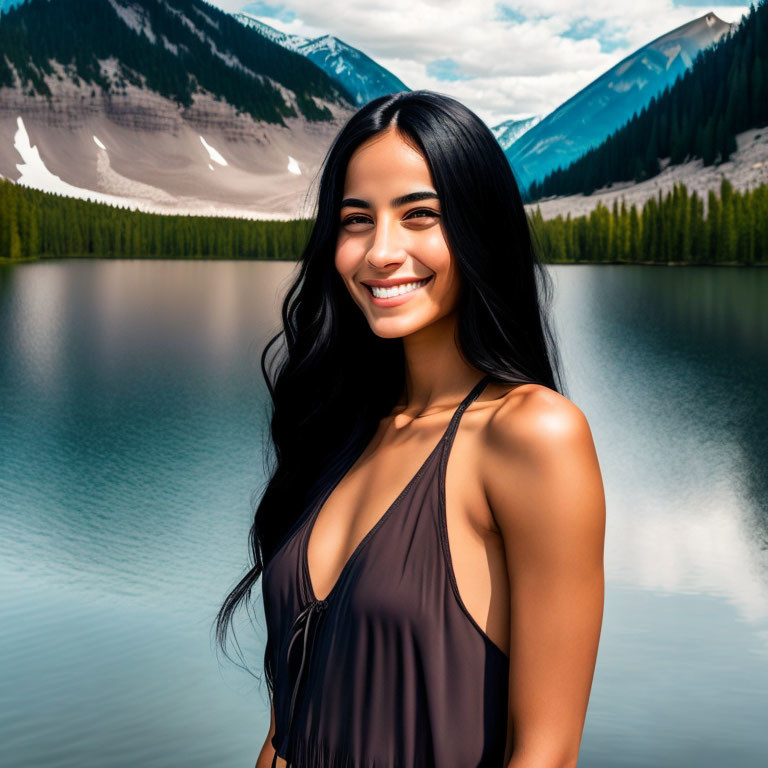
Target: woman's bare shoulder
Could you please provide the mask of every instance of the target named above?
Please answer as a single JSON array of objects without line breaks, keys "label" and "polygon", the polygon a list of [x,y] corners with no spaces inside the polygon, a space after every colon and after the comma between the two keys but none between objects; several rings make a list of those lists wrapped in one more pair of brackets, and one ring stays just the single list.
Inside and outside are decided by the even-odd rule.
[{"label": "woman's bare shoulder", "polygon": [[543,385],[532,383],[517,386],[498,399],[498,403],[487,423],[485,442],[488,450],[502,452],[528,450],[556,450],[562,441],[591,437],[591,432],[585,415],[577,405],[557,391]]},{"label": "woman's bare shoulder", "polygon": [[[568,755],[577,752],[593,674],[602,619],[604,587],[605,502],[599,468],[587,420],[581,410],[567,398],[548,387],[525,384],[510,392],[493,412],[487,426],[481,472],[490,509],[502,539],[508,576],[511,649],[509,678],[510,700],[518,733],[527,747],[546,755]],[[575,759],[550,759],[550,765],[575,765]]]},{"label": "woman's bare shoulder", "polygon": [[582,410],[566,397],[552,389],[539,384],[525,384],[515,388],[500,399],[485,427],[480,466],[486,495],[496,523],[503,532],[505,528],[511,532],[534,522],[544,526],[547,517],[556,518],[578,507],[591,509],[587,514],[599,518],[602,514],[602,480],[590,426]]}]

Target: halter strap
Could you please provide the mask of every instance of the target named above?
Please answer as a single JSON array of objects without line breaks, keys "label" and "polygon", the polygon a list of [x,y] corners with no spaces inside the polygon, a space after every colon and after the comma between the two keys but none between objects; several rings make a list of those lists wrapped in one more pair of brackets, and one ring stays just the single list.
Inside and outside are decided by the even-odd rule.
[{"label": "halter strap", "polygon": [[447,440],[449,447],[452,442],[462,415],[466,409],[481,393],[487,384],[492,378],[490,374],[485,374],[474,386],[456,409],[443,437],[443,440]]}]

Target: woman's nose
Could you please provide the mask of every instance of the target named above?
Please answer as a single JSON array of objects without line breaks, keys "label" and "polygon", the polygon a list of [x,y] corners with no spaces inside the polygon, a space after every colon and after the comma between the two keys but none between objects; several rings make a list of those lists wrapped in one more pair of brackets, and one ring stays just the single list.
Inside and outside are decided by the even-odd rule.
[{"label": "woman's nose", "polygon": [[398,221],[396,217],[388,217],[384,216],[379,219],[373,231],[373,239],[367,255],[368,262],[373,266],[381,267],[395,262],[402,261],[405,255],[402,240],[398,228]]}]

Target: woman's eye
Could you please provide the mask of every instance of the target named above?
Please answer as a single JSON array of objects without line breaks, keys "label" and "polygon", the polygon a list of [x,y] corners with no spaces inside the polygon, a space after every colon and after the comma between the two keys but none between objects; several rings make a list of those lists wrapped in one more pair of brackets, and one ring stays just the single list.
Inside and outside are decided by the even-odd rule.
[{"label": "woman's eye", "polygon": [[422,216],[418,216],[418,214],[422,214],[428,217],[439,217],[439,214],[431,210],[427,209],[420,209],[410,213],[406,218],[410,219],[410,218],[414,217],[418,218],[422,218]]},{"label": "woman's eye", "polygon": [[[428,209],[418,209],[406,215],[405,220],[409,220],[413,218],[439,218],[440,214]],[[342,225],[366,224],[369,223],[369,218],[363,215],[355,214],[356,215],[351,215],[342,221]]]},{"label": "woman's eye", "polygon": [[361,223],[366,223],[366,217],[359,215],[352,215],[343,220],[342,224],[346,225],[350,224]]}]

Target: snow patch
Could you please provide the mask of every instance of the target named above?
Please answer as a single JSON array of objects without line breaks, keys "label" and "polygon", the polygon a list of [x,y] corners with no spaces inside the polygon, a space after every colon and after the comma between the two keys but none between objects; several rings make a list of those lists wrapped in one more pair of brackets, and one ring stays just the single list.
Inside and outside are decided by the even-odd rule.
[{"label": "snow patch", "polygon": [[217,47],[214,41],[209,39],[208,41],[211,52],[219,58],[229,67],[239,69],[254,78],[257,77],[256,73],[252,70],[244,65],[242,63],[238,58],[229,51],[222,53]]},{"label": "snow patch", "polygon": [[[659,75],[662,71],[662,69],[656,62],[649,59],[648,56],[643,56],[641,59],[641,63],[649,70],[655,74]],[[668,66],[668,65],[664,69],[665,72]]]},{"label": "snow patch", "polygon": [[203,31],[198,28],[184,13],[166,3],[166,9],[174,15],[194,34],[203,42],[206,42],[206,36]]},{"label": "snow patch", "polygon": [[178,45],[169,41],[164,34],[161,37],[165,48],[178,57]]},{"label": "snow patch", "polygon": [[23,85],[16,69],[14,65],[7,56],[4,52],[2,55],[7,69],[11,72],[13,83],[11,87],[17,90],[21,89]]},{"label": "snow patch", "polygon": [[663,49],[662,52],[668,59],[666,69],[669,70],[673,63],[675,58],[679,55],[683,47],[678,43],[678,44]]},{"label": "snow patch", "polygon": [[93,139],[97,146],[103,150],[107,150],[106,149],[105,145],[101,142],[97,136],[93,135]]},{"label": "snow patch", "polygon": [[88,199],[99,202],[122,206],[135,206],[135,201],[74,186],[64,181],[49,170],[40,156],[37,146],[32,146],[28,134],[21,116],[17,116],[18,129],[14,135],[14,148],[19,152],[24,162],[15,165],[21,175],[16,181],[17,184],[80,199]]},{"label": "snow patch", "polygon": [[208,163],[208,166],[211,171],[215,170],[214,169],[213,165],[210,163]]},{"label": "snow patch", "polygon": [[102,76],[111,81],[118,81],[122,76],[121,63],[114,57],[109,57],[106,59],[97,59]]},{"label": "snow patch", "polygon": [[219,22],[215,21],[209,16],[200,9],[195,6],[192,6],[193,10],[200,16],[210,25],[219,31]]},{"label": "snow patch", "polygon": [[635,57],[630,55],[624,63],[617,65],[614,73],[616,76],[620,76],[624,74],[628,70],[631,65],[635,63]]},{"label": "snow patch", "polygon": [[286,107],[300,113],[301,111],[298,105],[296,94],[277,81],[267,75],[258,74],[257,77],[263,83],[267,83],[273,88],[279,91],[285,103]]},{"label": "snow patch", "polygon": [[[180,11],[166,4],[167,10],[172,13],[194,34],[198,37],[200,41],[209,46],[211,53],[221,59],[224,63],[233,68],[237,68],[252,77],[257,79],[258,75],[254,71],[247,67],[233,54],[228,50],[223,52],[219,50],[214,41],[202,30],[196,26],[192,20]],[[200,15],[210,24],[218,29],[218,23],[209,18],[206,14],[193,6],[193,9]]]},{"label": "snow patch", "polygon": [[547,137],[537,142],[535,146],[531,150],[531,154],[540,154],[546,150],[548,146],[555,142],[559,141],[567,137],[564,135],[556,135],[554,136]]},{"label": "snow patch", "polygon": [[200,139],[203,145],[208,152],[211,160],[223,166],[227,166],[228,164],[224,157],[214,148],[200,135]]},{"label": "snow patch", "polygon": [[287,166],[287,170],[291,173],[298,175],[300,175],[301,171],[298,163],[296,159],[289,155],[289,161]]},{"label": "snow patch", "polygon": [[255,30],[260,34],[288,49],[301,53],[300,48],[307,45],[311,42],[310,39],[294,34],[286,34],[258,20],[258,18],[247,12],[241,12],[233,14],[236,19],[245,26]]},{"label": "snow patch", "polygon": [[117,14],[127,26],[139,34],[143,32],[152,43],[156,43],[156,37],[152,29],[147,15],[145,10],[138,5],[124,6],[117,3],[116,0],[109,0],[110,4]]}]

